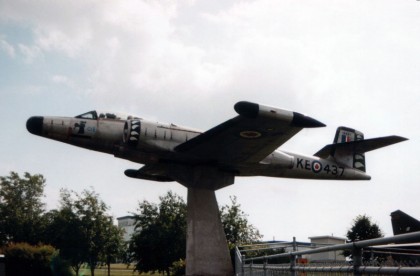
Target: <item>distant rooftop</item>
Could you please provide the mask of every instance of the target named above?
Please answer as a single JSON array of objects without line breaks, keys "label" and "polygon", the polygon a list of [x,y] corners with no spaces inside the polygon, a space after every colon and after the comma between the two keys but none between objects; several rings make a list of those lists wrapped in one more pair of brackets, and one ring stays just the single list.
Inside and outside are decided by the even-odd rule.
[{"label": "distant rooftop", "polygon": [[346,241],[347,240],[346,238],[333,236],[326,235],[324,236],[317,236],[307,237],[312,240],[315,239],[330,239],[342,241]]},{"label": "distant rooftop", "polygon": [[136,218],[133,216],[124,216],[122,217],[118,217],[117,220],[132,219]]}]

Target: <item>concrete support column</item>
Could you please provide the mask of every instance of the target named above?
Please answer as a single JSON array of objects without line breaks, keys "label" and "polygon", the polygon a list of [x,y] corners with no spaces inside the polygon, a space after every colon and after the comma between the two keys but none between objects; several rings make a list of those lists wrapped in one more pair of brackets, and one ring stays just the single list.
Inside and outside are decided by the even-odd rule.
[{"label": "concrete support column", "polygon": [[187,230],[186,275],[233,275],[233,268],[223,227],[220,219],[219,210],[215,194],[216,190],[234,183],[234,174],[230,172],[222,171],[215,167],[207,166],[192,166],[175,164],[171,164],[167,169],[171,177],[181,184],[188,188],[187,209]]},{"label": "concrete support column", "polygon": [[233,269],[224,231],[219,214],[219,210],[216,199],[214,190],[201,189],[197,188],[188,188],[187,213],[187,236],[186,275],[233,275]]}]

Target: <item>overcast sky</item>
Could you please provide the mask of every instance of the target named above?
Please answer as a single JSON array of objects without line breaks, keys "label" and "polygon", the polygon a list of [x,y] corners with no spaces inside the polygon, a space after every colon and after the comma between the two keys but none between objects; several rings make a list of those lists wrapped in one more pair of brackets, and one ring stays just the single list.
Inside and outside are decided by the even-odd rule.
[{"label": "overcast sky", "polygon": [[186,188],[176,183],[162,183],[130,179],[122,174],[126,168],[138,169],[141,165],[28,134],[25,125],[27,118],[34,115],[74,116],[95,109],[127,112],[145,118],[207,130],[236,115],[232,107],[237,101],[244,100],[280,107],[307,114],[326,124],[325,128],[303,130],[280,148],[290,151],[313,154],[332,141],[337,127],[342,125],[358,129],[368,138],[394,134],[408,137],[409,141],[366,154],[367,170],[372,177],[372,181],[354,182],[298,180],[257,177],[236,179],[236,183],[216,192],[219,205],[230,203],[229,197],[236,195],[250,222],[258,228],[266,240],[291,240],[294,235],[301,242],[312,236],[325,235],[344,236],[357,215],[368,214],[388,236],[393,234],[389,214],[399,208],[420,220],[420,143],[420,2],[415,0],[341,1],[193,1],[89,1],[83,0],[61,1],[42,1],[0,0],[0,114],[2,126],[0,136],[0,176],[8,175],[10,171],[40,173],[47,179],[45,202],[48,208],[57,208],[60,188],[72,189],[79,192],[92,186],[117,218],[135,211],[140,200],[158,202],[158,197],[171,190],[186,198]]}]

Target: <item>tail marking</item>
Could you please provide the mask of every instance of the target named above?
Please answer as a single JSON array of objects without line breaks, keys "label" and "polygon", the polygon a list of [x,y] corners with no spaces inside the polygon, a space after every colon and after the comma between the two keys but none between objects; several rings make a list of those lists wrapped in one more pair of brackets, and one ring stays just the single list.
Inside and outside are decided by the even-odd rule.
[{"label": "tail marking", "polygon": [[364,135],[359,131],[344,127],[339,127],[336,132],[334,143],[327,145],[314,155],[325,159],[330,157],[334,158],[337,162],[349,167],[351,167],[366,172],[366,163],[364,153],[387,146],[404,141],[409,139],[398,136],[390,136],[368,139],[364,140]]}]

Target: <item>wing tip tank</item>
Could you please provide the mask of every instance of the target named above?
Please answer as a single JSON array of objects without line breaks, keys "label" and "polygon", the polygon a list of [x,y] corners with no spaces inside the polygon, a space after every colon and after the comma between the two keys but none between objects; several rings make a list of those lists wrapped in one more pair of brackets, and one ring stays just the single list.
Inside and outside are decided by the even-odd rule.
[{"label": "wing tip tank", "polygon": [[310,117],[297,112],[290,111],[276,108],[262,105],[246,101],[240,101],[234,105],[235,111],[240,115],[249,118],[256,118],[259,116],[265,116],[277,118],[284,120],[291,121],[291,126],[306,128],[325,127],[326,125]]},{"label": "wing tip tank", "polygon": [[258,116],[259,112],[259,104],[254,103],[245,101],[240,101],[234,105],[234,110],[239,114],[245,117],[251,118],[255,118]]}]

